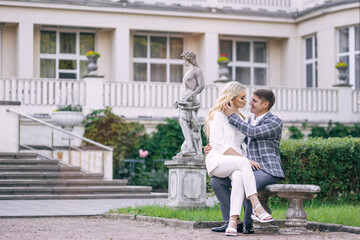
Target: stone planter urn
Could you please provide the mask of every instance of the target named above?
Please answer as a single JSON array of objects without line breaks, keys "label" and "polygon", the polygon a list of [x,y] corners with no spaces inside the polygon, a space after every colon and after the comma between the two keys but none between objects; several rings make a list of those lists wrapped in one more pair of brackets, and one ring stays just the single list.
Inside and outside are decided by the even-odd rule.
[{"label": "stone planter urn", "polygon": [[339,66],[341,67],[337,67],[338,72],[339,70],[338,78],[340,83],[346,83],[347,76],[347,72],[348,66]]},{"label": "stone planter urn", "polygon": [[89,51],[86,55],[86,56],[88,60],[88,75],[91,76],[97,76],[97,70],[98,68],[97,61],[100,56],[100,54],[96,52],[92,51]]},{"label": "stone planter urn", "polygon": [[98,65],[97,64],[97,59],[100,57],[94,55],[90,56],[87,56],[89,64],[88,62],[88,71],[89,71],[88,75],[92,76],[96,76],[97,74]]},{"label": "stone planter urn", "polygon": [[230,81],[230,79],[228,77],[229,72],[228,67],[229,61],[218,61],[219,67],[219,77],[218,81],[225,82]]},{"label": "stone planter urn", "polygon": [[[53,112],[51,116],[52,121],[57,125],[59,125],[64,129],[68,131],[71,131],[75,128],[73,127],[78,125],[83,121],[84,117],[82,112],[66,111],[56,111],[58,112]],[[64,133],[62,136],[62,140],[71,140],[74,138]]]},{"label": "stone planter urn", "polygon": [[340,60],[340,62],[336,64],[336,68],[339,72],[338,76],[339,82],[339,84],[346,84],[344,85],[348,84],[347,82],[348,74],[347,76],[348,65]]}]

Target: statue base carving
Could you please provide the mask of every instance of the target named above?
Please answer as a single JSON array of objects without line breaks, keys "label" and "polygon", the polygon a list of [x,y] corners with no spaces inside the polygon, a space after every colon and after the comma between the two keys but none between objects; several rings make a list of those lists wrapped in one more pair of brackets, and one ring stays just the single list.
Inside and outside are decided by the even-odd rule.
[{"label": "statue base carving", "polygon": [[202,155],[188,156],[183,156],[179,154],[174,157],[172,161],[165,161],[165,165],[169,168],[168,197],[168,201],[167,206],[177,208],[191,208],[206,207],[206,168],[204,158]]}]

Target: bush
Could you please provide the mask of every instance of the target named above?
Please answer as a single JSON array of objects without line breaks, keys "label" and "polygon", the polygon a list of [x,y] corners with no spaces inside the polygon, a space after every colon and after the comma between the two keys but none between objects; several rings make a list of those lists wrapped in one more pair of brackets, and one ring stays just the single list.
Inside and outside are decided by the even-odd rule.
[{"label": "bush", "polygon": [[350,135],[353,137],[360,137],[360,123],[355,123],[353,127],[350,128]]},{"label": "bush", "polygon": [[184,139],[181,128],[177,120],[178,119],[171,119],[167,118],[165,124],[158,124],[156,127],[157,131],[153,133],[151,137],[144,146],[145,149],[149,150],[149,158],[156,159],[167,159],[171,160],[173,156],[175,156],[179,151]]},{"label": "bush", "polygon": [[153,189],[167,189],[168,187],[168,171],[165,166],[164,171],[160,169],[156,169],[148,170],[146,166],[144,165],[138,165],[136,171],[135,175],[130,179],[129,180],[129,185],[153,186]]},{"label": "bush", "polygon": [[[141,148],[149,151],[149,155],[148,155],[144,165],[137,164],[134,176],[129,180],[129,184],[138,185],[144,185],[151,186],[156,189],[167,189],[168,183],[168,170],[165,166],[164,171],[160,170],[160,166],[158,166],[154,169],[152,169],[152,163],[151,159],[162,159],[171,160],[176,154],[180,152],[181,145],[184,141],[182,130],[179,124],[177,119],[172,119],[168,118],[164,124],[158,124],[156,127],[157,131],[155,132],[140,145]],[[202,131],[202,142],[204,147],[207,143],[207,140],[205,135]],[[133,153],[132,158],[138,159],[138,153]]]},{"label": "bush", "polygon": [[[111,112],[111,108],[102,109],[96,110],[89,114],[84,122],[85,126],[85,132],[84,136],[95,141],[105,145],[114,147],[113,158],[113,178],[121,178],[120,174],[129,174],[129,163],[125,163],[124,159],[141,159],[139,155],[139,149],[145,149],[149,151],[144,164],[138,163],[135,166],[135,171],[129,180],[129,184],[136,185],[142,185],[151,186],[156,189],[166,189],[168,182],[168,171],[166,167],[163,168],[160,163],[153,164],[152,159],[163,159],[170,160],[179,152],[184,139],[181,128],[177,119],[167,119],[165,124],[161,124],[157,125],[157,131],[150,136],[145,133],[145,127],[139,123],[127,122]],[[204,133],[202,133],[203,146],[207,144],[206,138]]]},{"label": "bush", "polygon": [[[360,124],[356,123],[352,126],[345,126],[344,124],[336,122],[332,124],[332,121],[329,121],[328,125],[325,129],[325,127],[321,127],[317,125],[313,126],[311,130],[311,134],[308,135],[308,137],[316,138],[317,137],[323,138],[336,137],[350,137],[348,136],[356,137],[360,137]],[[289,138],[292,139],[303,139],[304,136],[300,130],[294,126],[290,126],[289,129],[290,134]],[[306,128],[307,124],[308,123],[303,123],[303,127]]]},{"label": "bush", "polygon": [[356,202],[360,200],[360,139],[347,137],[345,138],[338,138],[320,139],[320,138],[304,140],[282,140],[280,144],[280,156],[282,160],[282,165],[286,176],[282,183],[301,184],[315,184],[321,186],[321,191],[318,195],[318,199],[335,201],[339,200],[352,201]]},{"label": "bush", "polygon": [[308,135],[309,138],[328,138],[329,136],[325,128],[324,127],[314,126],[313,128],[312,126],[311,134]]},{"label": "bush", "polygon": [[[182,133],[182,130],[179,124],[177,119],[173,118],[174,119],[167,118],[166,123],[162,124],[158,124],[156,127],[157,131],[152,135],[144,145],[144,149],[150,150],[149,153],[149,158],[156,159],[166,159],[171,160],[176,154],[180,152],[181,145],[184,141],[184,137]],[[201,134],[203,147],[207,144],[207,139],[205,135],[202,130]]]},{"label": "bush", "polygon": [[107,108],[94,111],[88,115],[85,121],[85,131],[84,135],[85,137],[105,145],[114,147],[113,158],[113,174],[114,178],[117,178],[117,172],[119,168],[120,159],[132,158],[134,154],[148,138],[148,136],[145,132],[145,127],[138,123],[129,123],[119,117],[111,112],[111,108]]},{"label": "bush", "polygon": [[332,121],[329,121],[328,126],[327,128],[316,126],[312,127],[311,134],[309,134],[309,137],[314,137],[312,138],[319,137],[323,138],[336,137],[350,137],[348,136],[356,137],[360,137],[360,124],[357,123],[352,126],[345,126],[344,124],[336,122],[332,124]]},{"label": "bush", "polygon": [[299,129],[294,126],[290,126],[292,127],[289,127],[290,137],[288,138],[293,139],[302,139],[304,138],[304,134],[302,134],[302,133]]}]

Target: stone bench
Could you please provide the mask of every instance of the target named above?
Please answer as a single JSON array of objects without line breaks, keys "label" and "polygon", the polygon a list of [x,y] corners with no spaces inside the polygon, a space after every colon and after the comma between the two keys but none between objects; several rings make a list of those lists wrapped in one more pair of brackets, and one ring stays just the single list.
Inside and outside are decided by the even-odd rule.
[{"label": "stone bench", "polygon": [[316,198],[317,194],[321,190],[319,186],[315,185],[307,184],[273,184],[265,186],[265,188],[259,191],[259,199],[266,211],[271,212],[271,211],[267,204],[268,198],[271,196],[277,195],[279,197],[288,199],[289,203],[289,207],[285,215],[286,220],[285,224],[285,228],[280,230],[280,233],[285,234],[297,234],[307,232],[306,228],[307,226],[307,215],[303,207],[303,202],[306,200]]}]

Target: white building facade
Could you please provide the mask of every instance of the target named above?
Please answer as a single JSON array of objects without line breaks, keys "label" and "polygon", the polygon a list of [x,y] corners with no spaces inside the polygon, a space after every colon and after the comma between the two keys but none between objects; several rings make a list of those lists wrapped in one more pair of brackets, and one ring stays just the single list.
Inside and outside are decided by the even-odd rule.
[{"label": "white building facade", "polygon": [[[203,72],[207,87],[201,95],[202,105],[198,115],[204,118],[221,88],[214,83],[218,78],[219,67],[217,61],[221,53],[225,53],[230,57],[229,77],[246,85],[251,95],[251,89],[263,87],[273,89],[278,99],[273,111],[288,122],[327,122],[331,120],[347,123],[358,122],[360,118],[359,96],[360,82],[360,3],[356,0],[327,1],[323,0],[178,0],[164,1],[156,0],[133,1],[95,0],[53,1],[45,0],[13,1],[0,1],[0,101],[21,101],[21,111],[29,114],[42,113],[50,114],[60,103],[80,103],[89,111],[96,108],[88,102],[95,102],[96,107],[112,106],[115,113],[130,118],[141,118],[152,119],[177,116],[177,110],[171,107],[180,95],[182,78],[184,71],[180,54],[184,49],[197,53],[199,65]],[[89,83],[83,79],[87,72],[86,54],[90,49],[100,53],[98,74],[105,77]],[[334,87],[338,82],[336,65],[340,60],[348,64],[348,81],[352,88]],[[98,98],[90,99],[94,91]]]}]

